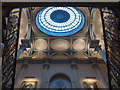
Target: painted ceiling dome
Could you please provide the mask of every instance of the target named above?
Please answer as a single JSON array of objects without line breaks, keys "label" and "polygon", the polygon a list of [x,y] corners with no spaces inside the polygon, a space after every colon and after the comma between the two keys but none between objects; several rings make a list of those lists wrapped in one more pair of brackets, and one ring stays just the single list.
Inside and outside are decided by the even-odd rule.
[{"label": "painted ceiling dome", "polygon": [[36,17],[36,24],[39,29],[45,33],[50,35],[57,36],[64,36],[73,34],[77,32],[83,27],[84,23],[84,17],[82,13],[78,10],[72,7],[49,7],[45,8],[38,13]]}]

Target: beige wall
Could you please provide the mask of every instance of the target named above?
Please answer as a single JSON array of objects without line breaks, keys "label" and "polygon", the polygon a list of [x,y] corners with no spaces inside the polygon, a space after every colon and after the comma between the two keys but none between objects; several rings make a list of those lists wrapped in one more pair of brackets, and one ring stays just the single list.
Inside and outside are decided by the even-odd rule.
[{"label": "beige wall", "polygon": [[[100,72],[104,73],[102,74],[103,78],[101,78],[93,67],[92,64],[78,64],[78,66],[76,74],[78,76],[77,79],[78,77],[78,82],[76,82],[74,76],[75,75],[74,73],[76,72],[73,72],[73,68],[72,70],[70,64],[50,64],[50,68],[48,70],[44,71],[43,66],[42,64],[28,64],[27,68],[24,69],[26,70],[19,69],[21,68],[20,65],[17,65],[17,70],[16,74],[17,72],[16,76],[17,74],[16,78],[17,76],[16,81],[15,88],[19,88],[23,80],[25,80],[25,77],[35,77],[35,80],[39,81],[38,82],[37,88],[40,88],[42,84],[41,82],[45,82],[45,84],[44,84],[46,88],[48,87],[50,78],[56,74],[58,73],[62,73],[68,76],[70,79],[72,83],[72,85],[74,85],[73,83],[75,82],[81,87],[83,87],[83,83],[82,82],[85,78],[86,77],[96,77],[97,81],[98,79],[99,85],[102,87],[100,88],[105,88],[107,87],[105,83],[104,85],[105,82],[103,81],[106,81],[101,79],[105,79],[107,77],[106,72],[104,68],[105,68],[105,65],[104,64],[100,64],[99,67]],[[43,79],[44,77],[44,81]],[[43,75],[44,74],[46,75]]]}]

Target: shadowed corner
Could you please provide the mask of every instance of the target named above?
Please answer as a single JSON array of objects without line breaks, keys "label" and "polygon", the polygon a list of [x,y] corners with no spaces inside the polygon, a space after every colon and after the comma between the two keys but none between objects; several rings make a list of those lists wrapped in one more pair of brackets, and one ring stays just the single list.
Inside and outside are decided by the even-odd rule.
[{"label": "shadowed corner", "polygon": [[2,89],[2,82],[1,84],[2,80],[2,46],[3,48],[2,41],[2,2],[0,0],[0,89]]}]

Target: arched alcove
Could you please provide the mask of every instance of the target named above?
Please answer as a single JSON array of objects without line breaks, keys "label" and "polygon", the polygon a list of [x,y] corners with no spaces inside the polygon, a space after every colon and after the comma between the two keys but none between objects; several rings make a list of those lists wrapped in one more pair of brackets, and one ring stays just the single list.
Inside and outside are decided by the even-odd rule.
[{"label": "arched alcove", "polygon": [[58,52],[60,53],[54,53],[50,55],[52,56],[50,56],[52,60],[69,60],[70,55],[66,53]]},{"label": "arched alcove", "polygon": [[49,88],[56,88],[60,89],[67,88],[71,88],[72,86],[70,78],[66,75],[61,73],[57,73],[59,74],[55,74],[55,75],[51,77],[49,84]]},{"label": "arched alcove", "polygon": [[92,11],[92,17],[91,15],[92,21],[92,30],[96,38],[101,38],[103,35],[103,29],[101,17],[100,10],[98,8],[94,8]]}]

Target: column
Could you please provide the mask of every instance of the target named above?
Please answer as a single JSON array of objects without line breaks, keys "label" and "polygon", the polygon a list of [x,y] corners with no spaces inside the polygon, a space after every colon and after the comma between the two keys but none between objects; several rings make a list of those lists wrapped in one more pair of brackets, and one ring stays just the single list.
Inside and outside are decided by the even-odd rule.
[{"label": "column", "polygon": [[96,62],[92,62],[92,65],[97,74],[100,81],[102,82],[99,82],[101,86],[102,85],[101,89],[102,88],[109,88],[107,83],[102,75],[100,71],[97,63]]},{"label": "column", "polygon": [[74,79],[72,83],[72,88],[80,88],[80,83],[77,71],[77,63],[76,62],[77,58],[73,57],[69,59],[71,59],[71,65],[72,73],[74,77],[73,79]]},{"label": "column", "polygon": [[15,83],[15,87],[19,88],[18,87],[17,83],[18,85],[18,83],[21,79],[24,74],[24,72],[27,68],[28,66],[28,62],[24,62],[23,61],[21,70],[18,74],[17,76],[16,74]]},{"label": "column", "polygon": [[44,57],[46,58],[42,58],[44,59],[43,70],[43,74],[42,75],[40,88],[48,88],[49,87],[49,83],[47,79],[46,80],[47,75],[50,65],[49,66],[50,57]]}]

